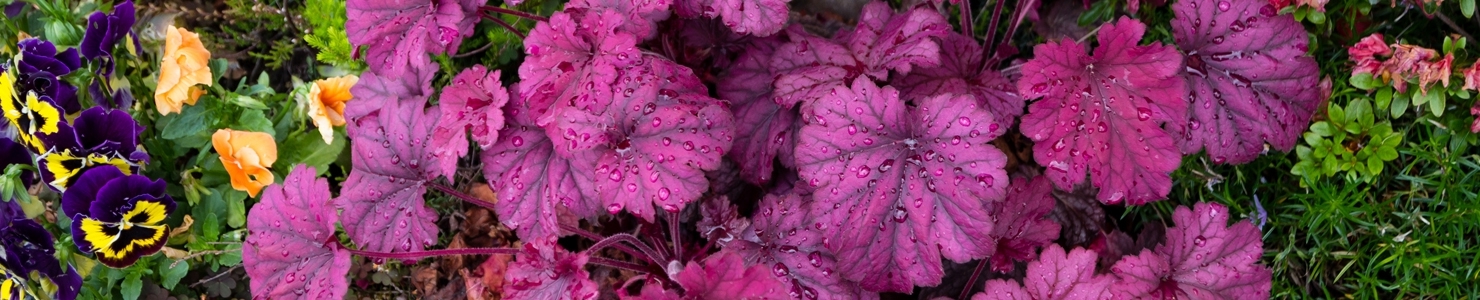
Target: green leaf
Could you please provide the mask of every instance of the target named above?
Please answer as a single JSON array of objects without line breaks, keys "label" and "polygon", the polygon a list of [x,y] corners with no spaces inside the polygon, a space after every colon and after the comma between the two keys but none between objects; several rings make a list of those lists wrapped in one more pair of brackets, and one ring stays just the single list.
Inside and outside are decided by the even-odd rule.
[{"label": "green leaf", "polygon": [[1379,81],[1375,80],[1371,74],[1364,73],[1360,73],[1351,76],[1349,83],[1354,87],[1364,90],[1371,90],[1377,87],[1380,83]]},{"label": "green leaf", "polygon": [[209,62],[209,67],[212,73],[213,82],[215,87],[220,87],[221,85],[220,80],[225,74],[228,68],[228,61],[225,59],[214,59]]},{"label": "green leaf", "polygon": [[263,111],[257,110],[246,110],[239,118],[236,126],[232,126],[233,129],[238,130],[247,131],[264,132],[270,135],[276,135],[275,129],[271,121],[265,115]]},{"label": "green leaf", "polygon": [[[1317,122],[1311,125],[1310,131],[1318,135],[1317,138],[1331,135],[1333,130],[1329,124],[1329,123],[1323,121]],[[1309,140],[1309,138],[1306,139]]]},{"label": "green leaf", "polygon": [[210,119],[204,105],[193,105],[185,107],[179,114],[173,114],[162,117],[159,123],[162,138],[173,140],[189,136],[197,135],[208,128]]},{"label": "green leaf", "polygon": [[1404,94],[1400,93],[1395,94],[1395,99],[1391,104],[1390,111],[1391,117],[1395,119],[1400,117],[1407,112],[1406,111],[1409,106],[1410,102]]},{"label": "green leaf", "polygon": [[247,209],[245,207],[245,200],[248,195],[244,192],[233,189],[223,189],[220,192],[226,205],[226,224],[232,228],[242,228],[245,226]]},{"label": "green leaf", "polygon": [[143,283],[141,277],[144,274],[137,272],[129,272],[125,277],[121,285],[121,295],[124,300],[137,300],[142,292]]},{"label": "green leaf", "polygon": [[1475,8],[1475,0],[1461,0],[1460,5],[1462,14],[1467,18],[1471,18],[1474,16]]},{"label": "green leaf", "polygon": [[293,133],[285,140],[279,149],[279,158],[273,166],[274,170],[285,172],[292,169],[296,164],[304,164],[315,168],[319,174],[323,174],[329,170],[328,166],[339,156],[348,143],[342,129],[335,129],[333,137],[333,142],[326,145],[317,130],[312,130]]},{"label": "green leaf", "polygon": [[173,263],[162,263],[158,264],[159,269],[159,273],[161,276],[161,285],[167,290],[172,290],[184,276],[188,273],[190,265],[188,261],[181,260]]},{"label": "green leaf", "polygon": [[220,231],[219,216],[214,213],[209,213],[197,221],[201,229],[199,237],[208,242],[214,242],[219,239]]},{"label": "green leaf", "polygon": [[1365,125],[1370,126],[1373,120],[1373,115],[1370,101],[1364,98],[1357,98],[1348,104],[1345,114],[1346,127],[1350,130],[1354,127],[1359,127],[1365,129]]},{"label": "green leaf", "polygon": [[220,255],[217,260],[217,263],[222,266],[235,266],[241,264],[242,260],[242,253],[238,248],[237,251],[229,251]]},{"label": "green leaf", "polygon": [[1390,105],[1393,99],[1393,89],[1390,87],[1384,87],[1378,91],[1375,98],[1376,110],[1383,111],[1389,110]]},{"label": "green leaf", "polygon": [[1309,14],[1307,15],[1307,19],[1312,23],[1318,25],[1324,24],[1326,21],[1326,15],[1322,12],[1318,10],[1311,10]]},{"label": "green leaf", "polygon": [[1432,114],[1437,117],[1442,117],[1443,113],[1446,108],[1447,93],[1440,91],[1433,91],[1427,94],[1431,97],[1428,103]]}]

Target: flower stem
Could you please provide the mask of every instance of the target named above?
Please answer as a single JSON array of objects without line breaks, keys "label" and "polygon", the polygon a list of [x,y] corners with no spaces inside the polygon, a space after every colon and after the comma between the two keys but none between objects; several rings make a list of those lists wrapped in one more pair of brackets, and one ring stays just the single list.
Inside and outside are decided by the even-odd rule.
[{"label": "flower stem", "polygon": [[495,6],[484,6],[479,9],[480,12],[491,12],[510,15],[523,18],[541,22],[548,21],[548,18],[520,11],[503,8]]},{"label": "flower stem", "polygon": [[647,258],[650,262],[661,265],[666,260],[654,250],[649,247],[634,236],[630,234],[623,233],[614,235],[601,240],[585,251],[589,252],[593,252],[606,247],[615,245],[622,242],[626,242],[632,246],[638,248],[643,255],[639,257]]},{"label": "flower stem", "polygon": [[494,255],[503,254],[512,255],[518,253],[519,249],[513,248],[471,248],[449,249],[408,252],[391,253],[349,249],[346,247],[351,254],[372,258],[387,259],[398,259],[403,260],[418,259],[436,256],[471,255]]},{"label": "flower stem", "polygon": [[[975,37],[974,32],[974,24],[971,13],[970,4],[970,0],[963,0],[958,7],[959,13],[958,21],[960,22],[960,27],[961,33],[969,37]],[[1000,3],[1006,0],[996,0]],[[988,40],[988,44],[992,41]]]},{"label": "flower stem", "polygon": [[679,217],[677,213],[669,212],[667,214],[667,220],[673,246],[673,257],[680,260],[683,259],[683,255],[681,247],[682,238],[681,237],[681,231],[679,225]]},{"label": "flower stem", "polygon": [[451,187],[438,183],[428,183],[427,186],[467,202],[474,204],[492,211],[497,211],[494,204],[467,194],[462,193]]}]

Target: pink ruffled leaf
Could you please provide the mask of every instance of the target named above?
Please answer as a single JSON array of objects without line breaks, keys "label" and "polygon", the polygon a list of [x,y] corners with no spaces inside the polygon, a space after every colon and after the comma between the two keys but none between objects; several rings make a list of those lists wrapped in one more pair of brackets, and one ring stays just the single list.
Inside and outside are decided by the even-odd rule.
[{"label": "pink ruffled leaf", "polygon": [[468,150],[466,133],[471,132],[472,138],[483,149],[490,147],[499,137],[498,133],[505,123],[502,107],[508,102],[509,93],[502,85],[499,78],[501,74],[497,69],[490,73],[481,65],[476,65],[463,71],[452,79],[452,83],[443,89],[440,99],[440,105],[443,109],[441,118],[433,132],[433,148],[439,153],[453,157],[460,157],[466,154]]},{"label": "pink ruffled leaf", "polygon": [[1258,263],[1263,254],[1261,233],[1246,219],[1229,226],[1229,211],[1221,204],[1201,202],[1190,209],[1184,206],[1176,209],[1171,217],[1176,226],[1166,229],[1167,241],[1153,249],[1142,250],[1139,255],[1124,257],[1110,269],[1119,278],[1112,288],[1116,299],[1167,298],[1269,298],[1272,272]]},{"label": "pink ruffled leaf", "polygon": [[1032,178],[1013,178],[1006,201],[989,205],[990,214],[996,217],[998,222],[991,235],[997,239],[997,250],[990,260],[992,269],[999,272],[1008,272],[1012,270],[1016,261],[1027,261],[1033,258],[1039,248],[1052,243],[1059,235],[1060,225],[1048,217],[1055,206],[1052,184],[1045,178],[1040,175]]},{"label": "pink ruffled leaf", "polygon": [[753,130],[737,130],[733,149],[728,153],[729,157],[739,163],[742,177],[752,184],[764,184],[770,182],[774,166],[779,157],[783,165],[790,166],[794,165],[795,134],[800,127],[797,110],[784,108],[771,100],[774,92],[771,80],[774,76],[770,63],[776,44],[762,44],[749,46],[728,70],[720,76],[716,89],[719,96],[734,103],[733,111],[735,115],[737,128],[752,128]]},{"label": "pink ruffled leaf", "polygon": [[353,168],[345,182],[342,193],[335,203],[343,212],[344,229],[351,239],[364,250],[382,252],[406,252],[419,251],[437,242],[438,228],[435,223],[438,217],[435,211],[425,205],[423,197],[428,182],[440,176],[453,177],[456,165],[456,157],[441,156],[431,149],[431,133],[439,116],[436,108],[424,109],[423,104],[408,101],[389,107],[375,115],[357,120],[358,126],[350,132]]},{"label": "pink ruffled leaf", "polygon": [[780,46],[773,53],[771,65],[776,75],[774,82],[774,101],[786,108],[791,108],[804,101],[810,101],[824,97],[835,87],[844,86],[867,71],[867,67],[857,60],[849,49],[838,43],[809,33],[799,26],[794,26],[786,31],[790,41]]},{"label": "pink ruffled leaf", "polygon": [[685,290],[685,299],[714,299],[718,300],[733,299],[784,299],[789,298],[787,286],[765,266],[757,265],[747,265],[741,256],[731,251],[722,251],[708,257],[702,262],[689,262],[677,275],[675,279]]},{"label": "pink ruffled leaf", "polygon": [[583,253],[573,253],[566,251],[551,238],[540,238],[524,244],[522,252],[517,256],[517,260],[509,264],[504,276],[504,299],[535,299],[544,300],[567,299],[596,299],[598,295],[599,285],[590,279],[590,274],[584,269],[590,257]]},{"label": "pink ruffled leaf", "polygon": [[724,249],[741,254],[747,263],[771,267],[772,273],[788,284],[790,294],[799,299],[877,299],[879,294],[866,291],[858,284],[844,279],[842,274],[836,271],[838,262],[832,252],[823,246],[823,234],[809,216],[811,203],[810,196],[794,191],[785,194],[767,194],[758,207],[752,226],[738,233],[728,241],[720,239]]},{"label": "pink ruffled leaf", "polygon": [[[438,64],[430,63],[409,69],[406,73],[389,75],[372,70],[368,70],[362,74],[359,81],[350,90],[354,96],[353,103],[346,105],[344,112],[346,119],[353,121],[375,113],[386,107],[393,107],[402,102],[410,102],[425,103],[428,97],[435,91],[431,86],[433,78],[438,69]],[[349,122],[351,129],[355,126],[355,122]]]},{"label": "pink ruffled leaf", "polygon": [[1123,18],[1113,23],[1105,24],[1097,35],[1100,44],[1091,56],[1085,54],[1085,45],[1065,40],[1035,46],[1036,57],[1021,67],[1023,74],[1016,87],[1024,98],[1044,98],[1032,104],[1020,127],[1023,134],[1034,141],[1034,159],[1048,168],[1044,173],[1061,189],[1071,189],[1087,177],[1100,189],[1098,200],[1108,204],[1124,203],[1138,205],[1165,198],[1171,187],[1170,173],[1180,164],[1181,155],[1169,134],[1161,128],[1162,123],[1184,124],[1187,109],[1185,80],[1178,76],[1182,70],[1181,56],[1174,48],[1157,44],[1138,46],[1146,25],[1132,19]]},{"label": "pink ruffled leaf", "polygon": [[1114,281],[1112,276],[1095,274],[1097,256],[1095,252],[1079,248],[1067,252],[1057,244],[1046,247],[1036,260],[1027,264],[1026,276],[1022,279],[1023,285],[1007,280],[1000,279],[987,281],[985,292],[973,296],[972,300],[1019,299],[1045,300],[1052,299],[1111,299],[1111,294],[1108,289]]},{"label": "pink ruffled leaf", "polygon": [[1265,143],[1283,152],[1292,149],[1301,133],[1305,131],[1316,109],[1326,99],[1319,89],[1319,70],[1315,59],[1307,55],[1307,31],[1290,15],[1280,15],[1277,8],[1263,0],[1192,0],[1172,4],[1177,16],[1173,21],[1172,32],[1180,49],[1187,52],[1185,74],[1191,98],[1188,124],[1169,125],[1184,154],[1204,151],[1216,163],[1242,164],[1251,161],[1265,151]]},{"label": "pink ruffled leaf", "polygon": [[[616,69],[642,57],[636,46],[636,36],[615,29],[623,20],[620,14],[608,11],[599,12],[575,13],[558,12],[551,16],[548,22],[538,23],[525,39],[526,58],[519,68],[519,98],[529,102],[529,106],[540,116],[547,117],[553,105],[559,103],[578,102],[587,103],[611,97],[610,90],[596,88],[596,86],[611,86],[618,76]],[[542,121],[542,126],[550,121]]]},{"label": "pink ruffled leaf", "polygon": [[882,80],[890,70],[903,74],[909,74],[914,66],[931,67],[939,65],[941,61],[941,50],[935,39],[951,33],[951,27],[943,16],[933,8],[923,7],[912,8],[897,14],[884,2],[875,1],[868,4],[863,9],[858,26],[854,30],[839,38],[847,46],[858,60],[869,67],[868,74]]},{"label": "pink ruffled leaf", "polygon": [[1023,114],[1025,102],[1017,93],[1016,88],[1010,80],[993,70],[984,70],[980,67],[982,63],[983,50],[978,42],[969,36],[954,33],[942,36],[939,40],[941,47],[940,66],[919,68],[893,82],[900,90],[905,99],[915,99],[947,93],[973,95],[979,103],[1001,118],[1004,123],[1009,123]]},{"label": "pink ruffled leaf", "polygon": [[248,274],[252,293],[260,297],[279,299],[342,299],[349,286],[346,276],[350,268],[350,253],[338,245],[334,238],[338,216],[330,200],[330,193],[326,179],[314,177],[316,173],[310,166],[298,165],[281,184],[271,185],[263,191],[260,202],[254,206],[248,214],[248,236],[242,250],[242,262]]},{"label": "pink ruffled leaf", "polygon": [[834,95],[802,108],[804,124],[798,137],[797,162],[802,180],[815,189],[814,215],[825,234],[827,247],[837,253],[840,271],[847,279],[859,282],[868,290],[906,292],[914,286],[938,285],[942,277],[941,256],[959,262],[990,256],[997,246],[989,234],[994,226],[985,204],[1003,199],[1008,183],[1005,155],[989,143],[1006,129],[995,121],[995,117],[968,96],[940,96],[921,99],[909,108],[893,87],[877,88],[872,81],[861,77],[850,88],[835,88]]},{"label": "pink ruffled leaf", "polygon": [[694,18],[701,17],[722,19],[722,23],[736,33],[757,36],[770,36],[782,30],[789,21],[788,0],[678,0],[676,11],[679,15],[688,18]]},{"label": "pink ruffled leaf", "polygon": [[372,71],[391,76],[398,76],[410,68],[429,63],[428,54],[441,54],[458,49],[463,37],[471,35],[479,17],[467,18],[467,14],[476,16],[476,9],[484,2],[476,0],[351,0],[345,3],[348,19],[345,29],[351,43],[367,47],[366,60]]},{"label": "pink ruffled leaf", "polygon": [[558,215],[562,208],[580,217],[596,217],[601,211],[602,201],[598,198],[593,178],[597,156],[594,151],[578,152],[571,156],[559,155],[542,128],[534,125],[534,113],[527,108],[510,105],[503,110],[510,117],[508,126],[500,131],[501,139],[482,152],[483,172],[498,198],[495,208],[501,222],[513,229],[525,241],[560,235]]},{"label": "pink ruffled leaf", "polygon": [[674,0],[575,0],[566,4],[567,9],[583,9],[593,12],[613,12],[619,17],[613,25],[619,31],[633,35],[642,40],[650,39],[656,35],[659,23],[669,18],[671,14],[670,6]]}]

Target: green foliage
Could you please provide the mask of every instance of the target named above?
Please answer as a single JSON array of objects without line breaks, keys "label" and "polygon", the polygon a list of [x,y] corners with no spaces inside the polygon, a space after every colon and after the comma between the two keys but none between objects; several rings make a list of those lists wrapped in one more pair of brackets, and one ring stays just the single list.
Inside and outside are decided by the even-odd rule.
[{"label": "green foliage", "polygon": [[1393,131],[1391,125],[1387,122],[1376,123],[1376,114],[1370,102],[1363,97],[1353,101],[1344,108],[1334,103],[1328,107],[1328,120],[1313,123],[1310,127],[1310,131],[1303,135],[1304,145],[1297,146],[1296,152],[1300,160],[1294,167],[1291,172],[1297,175],[1304,175],[1306,180],[1301,184],[1313,182],[1322,176],[1331,176],[1344,171],[1349,181],[1365,181],[1369,182],[1382,173],[1384,164],[1397,158],[1397,148],[1402,141],[1402,135]]},{"label": "green foliage", "polygon": [[305,2],[304,15],[315,16],[307,19],[312,27],[310,33],[303,40],[318,51],[317,60],[343,68],[354,70],[364,70],[365,63],[354,59],[353,47],[348,40],[344,27],[347,18],[344,0],[309,0]]}]

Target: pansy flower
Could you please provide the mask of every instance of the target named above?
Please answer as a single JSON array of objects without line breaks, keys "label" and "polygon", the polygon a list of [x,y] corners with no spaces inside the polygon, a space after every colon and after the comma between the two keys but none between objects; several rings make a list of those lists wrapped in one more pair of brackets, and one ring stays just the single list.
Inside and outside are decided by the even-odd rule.
[{"label": "pansy flower", "polygon": [[38,135],[55,134],[60,130],[60,126],[64,121],[64,111],[48,96],[39,96],[34,92],[27,92],[22,95],[16,88],[16,75],[13,68],[0,76],[0,110],[10,126],[14,127],[20,142],[36,153],[46,152],[47,148]]},{"label": "pansy flower", "polygon": [[185,29],[171,26],[166,29],[166,40],[157,87],[155,93],[156,109],[163,115],[180,112],[185,104],[194,105],[199,92],[191,90],[195,85],[202,84],[208,86],[212,85],[212,74],[209,66],[210,52],[205,49],[198,35]]},{"label": "pansy flower", "polygon": [[15,64],[18,70],[17,89],[22,92],[34,92],[43,97],[49,97],[69,114],[80,110],[80,105],[76,96],[78,89],[60,78],[81,67],[80,60],[76,49],[69,48],[65,51],[58,52],[56,47],[50,42],[33,38],[28,38],[17,44],[21,54],[17,56]]},{"label": "pansy flower", "polygon": [[232,187],[237,190],[247,192],[251,197],[256,197],[263,187],[270,185],[276,180],[268,168],[277,160],[277,150],[274,138],[269,134],[261,132],[238,131],[229,129],[220,129],[212,135],[212,143],[225,169],[229,174]]},{"label": "pansy flower", "polygon": [[94,107],[83,112],[70,124],[61,124],[57,133],[43,136],[42,140],[48,145],[50,150],[39,156],[38,161],[43,181],[58,191],[64,192],[87,170],[98,167],[111,167],[119,170],[126,175],[130,175],[137,171],[140,165],[147,163],[147,154],[137,149],[137,136],[145,129],[124,111]]},{"label": "pansy flower", "polygon": [[307,115],[318,128],[326,144],[332,142],[333,127],[346,125],[344,114],[345,104],[353,98],[350,89],[358,82],[359,78],[353,75],[329,78],[315,81],[311,87],[305,101],[308,107]]},{"label": "pansy flower", "polygon": [[168,240],[168,228],[164,221],[174,211],[176,204],[166,192],[166,182],[137,175],[127,175],[115,168],[95,168],[86,171],[62,196],[63,212],[72,218],[72,231],[74,242],[81,251],[92,253],[105,265],[116,268],[128,267],[143,256],[158,252]]},{"label": "pansy flower", "polygon": [[[38,223],[25,217],[18,204],[14,200],[0,203],[0,246],[0,286],[0,299],[28,299],[35,295],[35,286],[29,284],[33,278],[38,281],[49,281],[57,286],[53,299],[75,299],[82,283],[81,278],[74,268],[55,259],[55,242],[50,233]],[[33,272],[41,276],[34,278],[29,277]]]},{"label": "pansy flower", "polygon": [[131,28],[135,23],[135,9],[132,1],[124,1],[114,6],[113,14],[106,14],[100,11],[89,16],[88,23],[84,36],[79,46],[82,56],[88,59],[103,59],[103,67],[97,71],[106,76],[111,76],[114,70],[114,65],[112,51],[119,41],[125,39],[131,39],[134,44],[132,49],[138,49],[137,39]]}]

